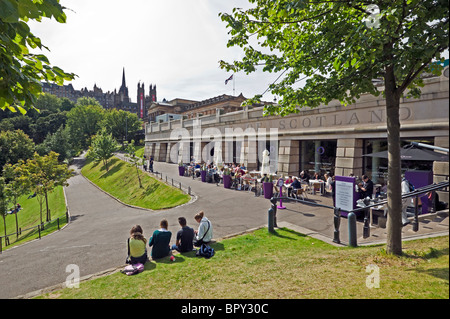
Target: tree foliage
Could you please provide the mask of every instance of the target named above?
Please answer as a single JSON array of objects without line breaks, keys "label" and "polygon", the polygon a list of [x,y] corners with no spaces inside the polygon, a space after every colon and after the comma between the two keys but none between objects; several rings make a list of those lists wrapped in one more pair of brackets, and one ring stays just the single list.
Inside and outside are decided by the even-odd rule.
[{"label": "tree foliage", "polygon": [[50,62],[46,56],[41,53],[37,54],[30,51],[34,49],[48,50],[39,37],[35,36],[31,31],[27,23],[30,20],[42,21],[42,18],[53,18],[60,23],[66,23],[65,8],[56,0],[41,1],[33,0],[0,0],[0,109],[14,112],[18,109],[22,113],[34,108],[37,97],[42,91],[41,81],[55,82],[61,86],[65,80],[74,80],[75,74],[67,73],[57,66],[51,66]]},{"label": "tree foliage", "polygon": [[[52,191],[57,186],[68,186],[67,180],[72,176],[73,170],[68,168],[67,164],[62,164],[58,162],[58,154],[54,152],[51,152],[47,155],[41,157],[38,153],[34,153],[34,157],[25,161],[20,161],[18,167],[19,173],[22,177],[24,182],[26,182],[30,188],[35,188],[35,191],[43,195],[45,199],[47,212],[46,217],[46,221],[51,220],[51,214],[48,203],[48,193]],[[42,222],[42,215],[41,217],[41,224]]]},{"label": "tree foliage", "polygon": [[35,149],[35,145],[31,139],[21,130],[17,130],[15,131],[6,131],[0,132],[0,169],[7,163],[15,164],[21,159],[25,160],[32,157]]},{"label": "tree foliage", "polygon": [[91,143],[91,139],[101,128],[101,121],[103,120],[104,110],[98,103],[92,104],[78,104],[77,105],[67,113],[67,122],[74,146],[80,149],[87,149]]},{"label": "tree foliage", "polygon": [[137,132],[137,131],[141,129],[141,123],[137,115],[137,114],[122,110],[112,109],[105,112],[103,121],[102,122],[102,126],[106,128],[108,132],[112,134],[114,138],[118,141],[124,141],[130,138],[133,138]]},{"label": "tree foliage", "polygon": [[[279,96],[278,105],[269,106],[265,109],[267,114],[285,115],[298,111],[298,107],[316,107],[336,99],[345,104],[353,103],[362,93],[379,94],[378,88],[374,84],[373,79],[384,79],[388,69],[392,68],[395,79],[395,87],[400,95],[408,88],[410,94],[417,96],[417,87],[422,85],[422,80],[418,76],[429,64],[433,59],[440,59],[442,53],[448,46],[448,0],[369,1],[333,1],[249,0],[255,7],[245,10],[234,8],[232,14],[222,13],[221,18],[228,23],[230,38],[228,46],[238,46],[244,49],[244,57],[239,61],[230,62],[220,61],[220,66],[228,70],[250,73],[260,68],[267,72],[282,73],[279,81],[271,84],[268,89],[275,95]],[[378,6],[377,14],[371,12],[369,4]],[[249,102],[258,101],[262,96],[257,96]],[[434,68],[433,72],[440,73],[440,68]]]},{"label": "tree foliage", "polygon": [[107,171],[109,170],[108,165],[109,160],[114,154],[118,147],[116,140],[113,137],[111,133],[107,134],[106,129],[102,129],[100,133],[93,138],[87,157],[93,159],[98,162],[102,161]]},{"label": "tree foliage", "polygon": [[[252,72],[260,68],[267,72],[279,73],[278,79],[267,88],[279,98],[278,104],[265,106],[265,115],[283,115],[298,112],[301,107],[318,107],[336,99],[345,105],[353,103],[363,94],[384,95],[386,99],[386,108],[389,161],[388,168],[388,237],[387,252],[401,255],[401,196],[399,192],[401,181],[399,104],[401,96],[418,97],[423,83],[422,75],[424,71],[439,75],[443,67],[431,63],[434,59],[442,63],[442,54],[448,47],[449,15],[449,2],[445,0],[360,1],[248,0],[256,6],[246,10],[235,8],[231,14],[223,13],[219,15],[226,22],[231,36],[227,46],[240,46],[245,54],[241,60],[230,62],[220,61],[220,66],[226,70]],[[250,99],[247,103],[259,102],[262,94]],[[384,88],[374,84],[377,79],[384,83]]]}]

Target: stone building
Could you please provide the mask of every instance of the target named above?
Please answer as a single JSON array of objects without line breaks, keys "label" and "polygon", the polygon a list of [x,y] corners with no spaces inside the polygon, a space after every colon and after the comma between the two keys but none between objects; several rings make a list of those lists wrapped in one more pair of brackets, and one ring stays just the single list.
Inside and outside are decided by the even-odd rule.
[{"label": "stone building", "polygon": [[[56,84],[43,82],[42,84],[44,93],[49,93],[61,98],[67,98],[75,103],[80,97],[89,97],[94,98],[106,109],[112,109],[110,108],[120,109],[135,113],[138,113],[137,104],[132,102],[129,96],[125,78],[125,69],[123,69],[122,82],[118,92],[117,90],[105,92],[95,84],[93,90],[89,90],[85,87],[80,90],[75,90],[72,84],[64,85],[60,86]],[[154,93],[156,97],[156,86]]]},{"label": "stone building", "polygon": [[148,108],[148,122],[154,122],[157,116],[167,113],[174,114],[181,114],[187,119],[191,119],[206,115],[215,115],[218,109],[223,113],[227,113],[237,111],[242,109],[241,104],[245,99],[241,93],[239,96],[224,95],[222,95],[201,101],[197,101],[177,98],[170,101],[163,100],[162,102],[153,101]]},{"label": "stone building", "polygon": [[[214,159],[214,149],[220,149],[223,162],[245,163],[249,170],[260,170],[262,150],[268,149],[270,153],[272,170],[281,175],[298,175],[303,169],[312,175],[316,170],[322,173],[329,172],[342,176],[368,174],[376,183],[384,183],[387,176],[387,159],[373,159],[362,155],[387,149],[387,136],[385,102],[382,96],[377,97],[367,94],[361,96],[353,105],[342,106],[338,100],[314,109],[304,108],[297,113],[285,117],[273,116],[263,116],[263,107],[251,107],[232,112],[222,112],[217,104],[204,104],[206,108],[195,108],[193,103],[191,117],[189,106],[165,105],[153,106],[149,109],[158,112],[166,112],[181,113],[185,115],[182,119],[159,123],[151,122],[146,125],[145,152],[146,156],[153,156],[156,161],[177,162],[182,148],[184,162],[191,157],[205,161]],[[402,98],[400,106],[401,136],[402,145],[416,141],[449,149],[449,83],[447,66],[442,76],[425,78],[421,97],[417,99]],[[402,162],[407,168],[433,170],[435,181],[448,180],[448,162]]]}]

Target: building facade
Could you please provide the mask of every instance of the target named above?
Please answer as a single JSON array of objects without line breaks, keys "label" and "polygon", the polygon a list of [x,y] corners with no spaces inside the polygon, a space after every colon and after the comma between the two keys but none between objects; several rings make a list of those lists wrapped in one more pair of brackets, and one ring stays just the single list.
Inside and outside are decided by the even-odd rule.
[{"label": "building facade", "polygon": [[[112,108],[124,110],[140,115],[137,103],[133,103],[130,98],[128,92],[128,88],[126,84],[125,71],[123,68],[122,82],[118,92],[116,89],[112,92],[105,92],[95,84],[93,90],[88,90],[87,88],[83,88],[80,90],[75,90],[72,84],[60,86],[56,84],[48,83],[42,83],[44,93],[52,94],[60,98],[67,98],[75,103],[80,97],[89,97],[94,98],[106,109],[112,109]],[[154,91],[154,95],[156,98],[156,85]]]},{"label": "building facade", "polygon": [[[185,116],[182,119],[159,123],[146,124],[145,155],[154,157],[155,161],[178,162],[182,147],[184,161],[192,156],[205,162],[214,159],[214,149],[220,149],[221,159],[225,162],[244,163],[249,170],[260,170],[263,150],[267,149],[270,153],[272,171],[276,171],[279,175],[298,175],[302,171],[308,171],[311,175],[317,171],[322,173],[329,172],[342,176],[367,174],[377,183],[385,183],[387,175],[387,160],[365,157],[363,155],[387,149],[387,135],[385,101],[381,95],[377,97],[368,94],[360,97],[354,105],[342,106],[338,100],[314,109],[304,108],[297,113],[284,117],[263,115],[263,107],[246,108],[242,110],[228,113],[210,109],[210,113],[197,113],[195,117]],[[423,79],[425,83],[420,99],[412,99],[402,98],[400,107],[401,135],[402,145],[415,141],[446,148],[449,148],[449,80],[447,66],[442,76]],[[435,181],[448,180],[448,163],[436,162],[404,162],[404,169],[414,169],[433,170]],[[184,115],[190,110],[185,107]]]}]

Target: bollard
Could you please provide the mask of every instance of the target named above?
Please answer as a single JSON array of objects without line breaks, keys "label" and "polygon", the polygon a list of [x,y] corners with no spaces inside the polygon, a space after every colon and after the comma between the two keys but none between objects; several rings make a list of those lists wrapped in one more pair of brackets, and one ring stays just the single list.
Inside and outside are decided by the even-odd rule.
[{"label": "bollard", "polygon": [[278,227],[277,224],[277,199],[273,197],[270,200],[272,205],[271,206],[272,210],[273,208],[273,221],[274,227]]},{"label": "bollard", "polygon": [[365,209],[364,212],[365,215],[364,220],[363,234],[363,238],[367,238],[370,237],[370,211],[369,209]]},{"label": "bollard", "polygon": [[353,213],[349,213],[347,217],[348,219],[348,232],[349,242],[349,246],[354,247],[358,246],[357,245],[356,230],[356,215]]},{"label": "bollard", "polygon": [[334,233],[334,237],[333,242],[340,244],[340,230],[339,232],[340,224],[340,208],[336,208],[335,206],[334,211],[334,228],[335,226]]},{"label": "bollard", "polygon": [[274,233],[274,209],[272,208],[271,207],[268,211],[268,230],[270,233]]}]

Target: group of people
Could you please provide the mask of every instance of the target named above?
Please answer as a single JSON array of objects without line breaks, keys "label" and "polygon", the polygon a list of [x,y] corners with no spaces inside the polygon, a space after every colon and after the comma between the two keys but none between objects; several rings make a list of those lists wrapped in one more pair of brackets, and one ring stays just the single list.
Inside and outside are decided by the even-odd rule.
[{"label": "group of people", "polygon": [[[186,217],[179,217],[178,221],[181,228],[177,233],[176,238],[176,243],[171,246],[170,243],[172,234],[168,229],[168,223],[167,219],[161,220],[159,229],[155,230],[148,242],[148,246],[151,247],[151,259],[158,259],[170,255],[171,251],[175,250],[179,252],[187,252],[192,251],[194,247],[199,247],[203,244],[210,244],[213,234],[213,228],[211,222],[204,216],[204,212],[201,211],[193,217],[200,224],[197,231],[187,225]],[[134,225],[130,231],[130,237],[127,241],[128,249],[128,262],[131,264],[145,264],[148,258],[147,251],[147,240],[144,235],[141,225]]]},{"label": "group of people", "polygon": [[144,161],[143,168],[146,172],[147,170],[153,173],[154,171],[153,166],[154,168],[154,159],[152,155],[147,161],[147,158],[145,154],[143,157]]}]

